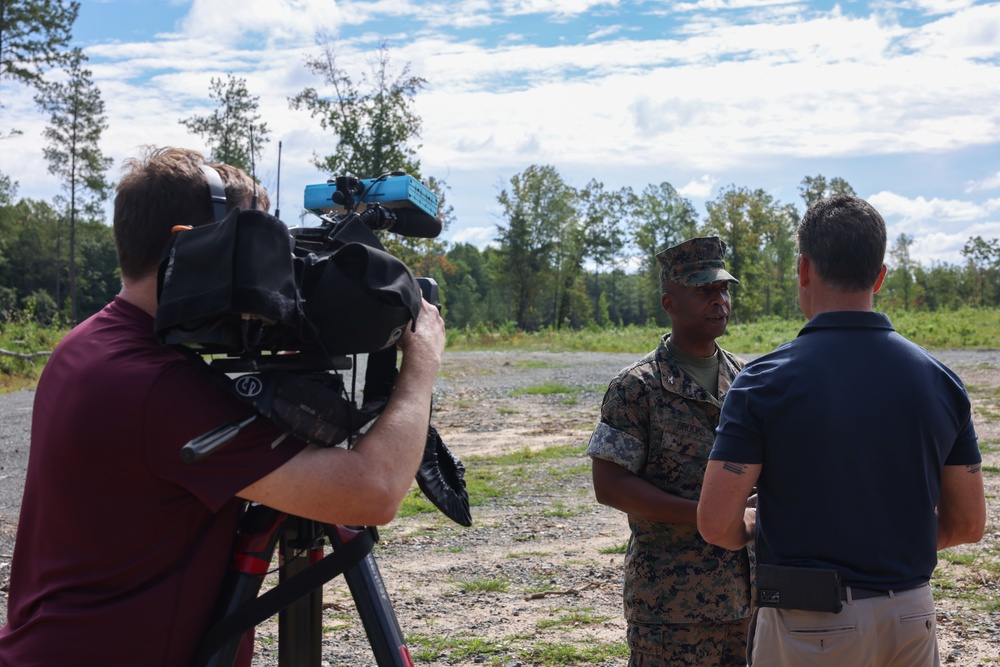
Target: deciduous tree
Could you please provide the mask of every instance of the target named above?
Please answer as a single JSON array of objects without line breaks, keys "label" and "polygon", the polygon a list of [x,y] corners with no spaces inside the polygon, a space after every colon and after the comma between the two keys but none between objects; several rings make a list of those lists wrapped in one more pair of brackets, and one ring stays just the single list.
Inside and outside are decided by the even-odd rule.
[{"label": "deciduous tree", "polygon": [[335,46],[325,38],[320,41],[321,54],[306,61],[308,71],[322,77],[327,90],[323,93],[310,86],[290,99],[292,109],[307,111],[320,122],[322,128],[338,135],[335,153],[322,156],[314,153],[314,165],[333,177],[350,173],[362,178],[370,178],[399,169],[419,178],[420,164],[416,157],[417,146],[412,143],[419,138],[422,120],[414,108],[414,97],[426,83],[425,79],[410,74],[408,64],[397,75],[392,71],[387,45],[383,41],[370,65],[370,74],[363,74],[359,85],[338,63]]},{"label": "deciduous tree", "polygon": [[244,78],[234,77],[230,72],[225,81],[219,78],[211,78],[209,96],[218,103],[216,109],[210,114],[202,116],[192,116],[180,121],[189,131],[201,137],[209,149],[210,161],[234,165],[250,175],[255,172],[254,163],[260,159],[263,147],[270,141],[270,131],[258,112],[259,96],[250,95]]},{"label": "deciduous tree", "polygon": [[697,235],[698,215],[692,203],[678,193],[670,183],[663,182],[658,185],[651,184],[645,187],[633,204],[633,212],[629,219],[632,226],[632,242],[637,251],[646,279],[646,289],[641,295],[642,304],[638,306],[640,310],[653,303],[650,313],[661,324],[667,323],[668,318],[659,305],[661,292],[659,277],[659,265],[655,257],[656,253]]},{"label": "deciduous tree", "polygon": [[[510,288],[511,318],[522,328],[532,330],[548,324],[558,324],[563,296],[569,252],[577,241],[572,236],[576,211],[574,207],[575,191],[565,183],[554,167],[533,165],[512,177],[509,190],[505,188],[497,198],[504,211],[505,222],[498,224],[497,240],[501,274],[496,278]],[[539,298],[547,291],[554,296],[554,311],[546,318],[546,302]]]}]

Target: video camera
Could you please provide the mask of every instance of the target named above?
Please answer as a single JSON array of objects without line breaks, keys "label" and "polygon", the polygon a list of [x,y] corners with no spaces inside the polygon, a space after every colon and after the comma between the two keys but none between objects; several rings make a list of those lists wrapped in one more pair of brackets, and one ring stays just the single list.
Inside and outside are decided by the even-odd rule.
[{"label": "video camera", "polygon": [[[392,346],[420,312],[421,287],[404,263],[387,252],[373,231],[386,230],[407,236],[434,238],[441,232],[441,223],[436,219],[437,197],[414,178],[395,171],[366,181],[348,175],[305,188],[305,207],[321,218],[320,226],[288,228],[279,219],[261,211],[235,209],[217,223],[175,232],[160,268],[155,330],[163,343],[188,347],[204,354],[225,354],[227,370],[255,371],[272,366],[318,369],[339,366],[334,357],[372,352]],[[433,283],[425,279],[426,291],[433,297]]]},{"label": "video camera", "polygon": [[[408,236],[434,238],[441,232],[436,195],[417,180],[398,171],[364,180],[347,175],[305,188],[305,207],[321,218],[319,226],[290,228],[264,211],[235,209],[213,224],[176,231],[160,263],[155,331],[161,342],[207,357],[209,366],[223,374],[241,374],[228,387],[261,414],[296,436],[322,447],[333,446],[359,434],[381,411],[388,400],[396,377],[396,343],[420,315],[422,295],[437,306],[437,286],[432,279],[416,279],[402,261],[387,252],[374,231],[385,230]],[[445,514],[462,525],[471,524],[461,462],[450,453],[431,426],[424,458],[417,480],[426,496]],[[228,423],[184,446],[183,460],[196,461],[233,438],[242,426]],[[341,371],[354,369],[358,354],[367,354],[362,405],[347,393]]]}]

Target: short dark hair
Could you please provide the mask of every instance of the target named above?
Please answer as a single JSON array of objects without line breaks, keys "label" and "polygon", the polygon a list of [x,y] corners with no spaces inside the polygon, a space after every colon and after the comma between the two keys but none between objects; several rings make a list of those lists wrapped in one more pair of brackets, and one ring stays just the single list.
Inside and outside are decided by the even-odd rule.
[{"label": "short dark hair", "polygon": [[879,276],[884,260],[888,235],[883,218],[868,202],[852,195],[839,195],[818,201],[809,207],[798,226],[797,235],[799,252],[811,261],[822,280],[834,288],[846,291],[860,291],[873,288]]},{"label": "short dark hair", "polygon": [[[207,163],[200,152],[183,148],[146,146],[141,157],[127,159],[123,166],[124,175],[117,185],[113,221],[115,243],[122,276],[131,279],[143,277],[158,267],[162,254],[170,239],[173,227],[177,225],[199,226],[215,221],[207,179],[200,167]],[[211,165],[219,172],[225,186],[228,210],[241,205],[255,189],[254,181],[241,170],[227,165]],[[256,186],[260,208],[266,210],[269,203],[265,189]]]}]

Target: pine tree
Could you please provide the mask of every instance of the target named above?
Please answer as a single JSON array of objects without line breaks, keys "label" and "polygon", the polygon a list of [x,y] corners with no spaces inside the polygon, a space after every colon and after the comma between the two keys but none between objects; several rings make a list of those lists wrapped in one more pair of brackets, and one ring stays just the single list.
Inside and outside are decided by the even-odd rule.
[{"label": "pine tree", "polygon": [[113,160],[104,156],[99,146],[100,135],[107,127],[101,95],[91,77],[91,72],[83,67],[87,60],[81,49],[71,51],[67,81],[45,84],[36,99],[39,105],[51,114],[50,124],[42,135],[50,142],[43,152],[49,164],[49,172],[63,179],[63,189],[68,193],[70,298],[71,302],[70,316],[72,322],[77,322],[76,223],[79,215],[90,221],[99,217],[102,203],[108,198],[112,186],[104,177]]},{"label": "pine tree", "polygon": [[[0,84],[6,79],[37,87],[43,86],[43,74],[48,67],[66,64],[70,55],[66,49],[71,38],[71,29],[79,10],[79,2],[66,3],[59,0],[0,0]],[[0,94],[0,108],[3,108],[3,96]]]}]

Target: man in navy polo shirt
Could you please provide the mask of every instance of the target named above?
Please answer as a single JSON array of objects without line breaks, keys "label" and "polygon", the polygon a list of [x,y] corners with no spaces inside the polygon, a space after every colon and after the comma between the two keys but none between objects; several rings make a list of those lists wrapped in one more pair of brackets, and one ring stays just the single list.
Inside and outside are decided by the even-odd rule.
[{"label": "man in navy polo shirt", "polygon": [[[981,539],[986,513],[981,463],[968,395],[958,376],[922,349],[895,332],[887,316],[872,311],[872,296],[885,278],[886,229],[882,217],[866,202],[853,196],[839,196],[811,205],[798,227],[800,307],[809,320],[796,339],[747,365],[727,395],[705,477],[697,515],[699,531],[708,542],[736,550],[755,540],[759,608],[751,632],[752,664],[756,667],[810,665],[914,667],[938,665],[934,601],[928,584],[940,549]],[[746,496],[757,485],[757,513],[745,512]]]}]

